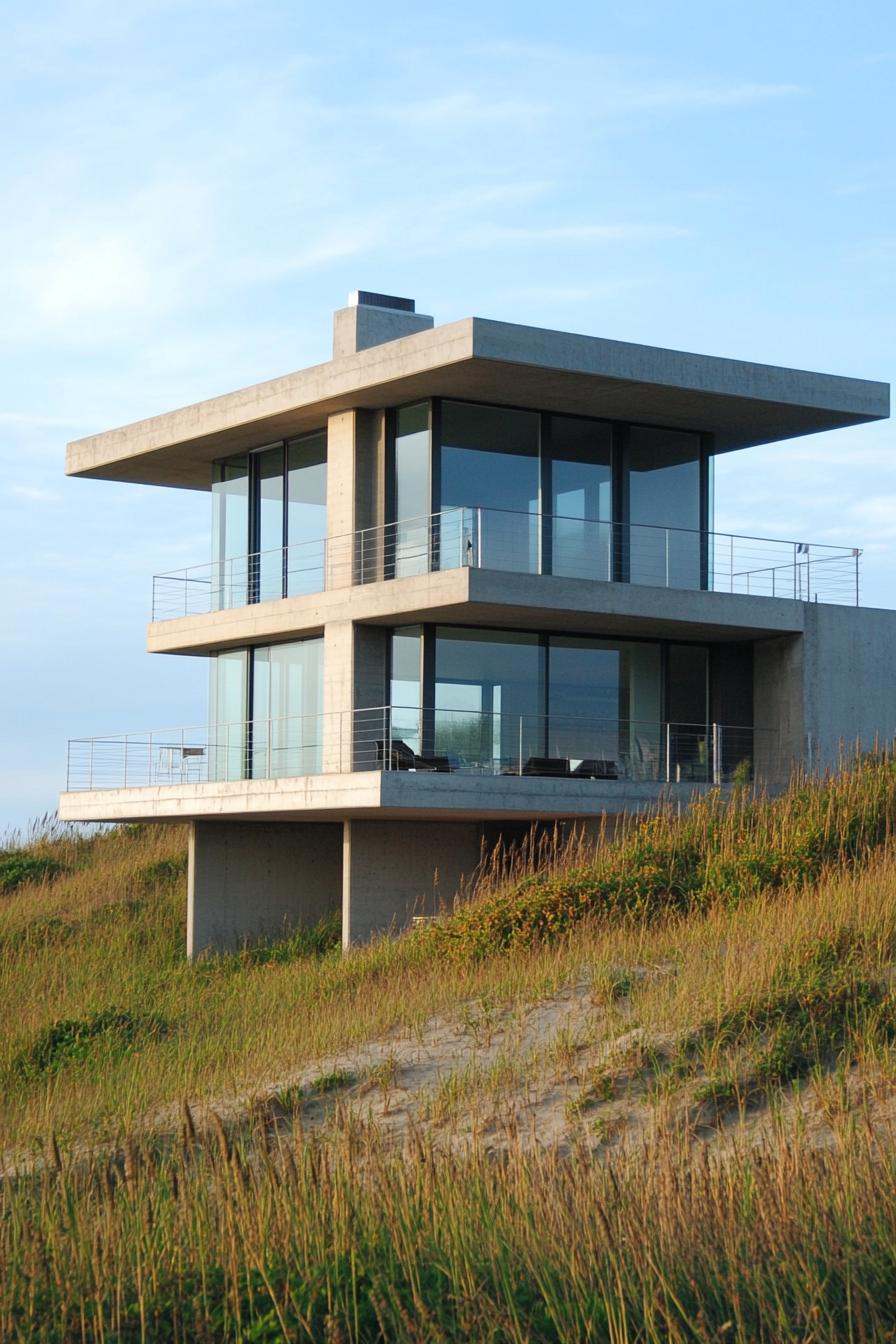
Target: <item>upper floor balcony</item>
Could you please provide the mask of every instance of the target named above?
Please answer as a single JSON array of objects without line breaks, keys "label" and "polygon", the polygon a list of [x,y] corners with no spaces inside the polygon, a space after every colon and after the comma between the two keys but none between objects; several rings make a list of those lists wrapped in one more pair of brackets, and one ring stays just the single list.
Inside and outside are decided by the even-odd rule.
[{"label": "upper floor balcony", "polygon": [[464,567],[682,590],[699,590],[858,606],[860,598],[860,548],[643,524],[626,524],[600,519],[471,506],[446,508],[439,512],[337,536],[241,555],[154,576],[152,621],[167,620]]}]

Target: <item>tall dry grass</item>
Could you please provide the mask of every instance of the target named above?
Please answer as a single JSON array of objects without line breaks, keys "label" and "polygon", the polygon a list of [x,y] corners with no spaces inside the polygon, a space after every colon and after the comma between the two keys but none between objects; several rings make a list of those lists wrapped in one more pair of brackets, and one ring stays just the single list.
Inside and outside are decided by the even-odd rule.
[{"label": "tall dry grass", "polygon": [[[541,851],[488,870],[479,896],[432,931],[377,943],[346,958],[327,945],[331,932],[190,965],[183,959],[184,835],[178,828],[125,828],[83,839],[71,834],[32,840],[31,851],[55,858],[64,871],[0,896],[0,1151],[21,1150],[55,1132],[63,1141],[115,1136],[187,1098],[208,1101],[263,1092],[308,1064],[326,1073],[337,1055],[385,1033],[418,1034],[435,1014],[456,1015],[472,999],[525,1007],[586,975],[598,984],[645,966],[669,966],[671,974],[632,979],[631,1020],[650,1031],[692,1035],[691,1056],[710,1079],[736,1081],[759,1062],[754,1047],[773,1019],[782,1032],[810,1000],[805,987],[780,981],[789,966],[807,965],[819,979],[819,945],[849,938],[850,982],[842,987],[844,1012],[879,979],[892,956],[895,867],[886,847],[896,787],[893,761],[880,755],[829,781],[798,780],[788,797],[769,804],[744,798],[726,807],[714,799],[681,821],[664,815],[636,827],[595,855],[577,839],[567,849]],[[590,898],[573,905],[575,917],[533,925],[529,903],[567,902],[584,881]],[[594,883],[632,879],[651,899],[619,903],[593,899]],[[886,1034],[867,1012],[852,1032],[852,1048],[887,1054]],[[514,936],[483,940],[496,908],[500,918],[523,908]],[[829,1055],[844,1046],[839,1023],[829,1030]],[[671,893],[669,867],[688,879]],[[729,886],[711,887],[708,874],[721,872]]]},{"label": "tall dry grass", "polygon": [[186,1127],[180,1146],[163,1154],[129,1144],[121,1161],[67,1167],[64,1153],[55,1153],[58,1171],[5,1184],[0,1193],[0,1336],[9,1341],[391,1341],[412,1344],[480,1340],[518,1344],[649,1341],[659,1344],[729,1340],[744,1344],[893,1339],[896,1328],[896,1154],[860,1126],[844,1132],[837,1150],[813,1150],[803,1139],[779,1136],[760,1152],[745,1150],[724,1157],[689,1151],[672,1133],[612,1164],[597,1164],[582,1152],[523,1151],[515,1142],[499,1163],[480,1150],[460,1157],[436,1152],[422,1139],[403,1155],[388,1151],[375,1134],[344,1126],[326,1142],[272,1143],[263,1132],[234,1148],[223,1132],[203,1147]]}]

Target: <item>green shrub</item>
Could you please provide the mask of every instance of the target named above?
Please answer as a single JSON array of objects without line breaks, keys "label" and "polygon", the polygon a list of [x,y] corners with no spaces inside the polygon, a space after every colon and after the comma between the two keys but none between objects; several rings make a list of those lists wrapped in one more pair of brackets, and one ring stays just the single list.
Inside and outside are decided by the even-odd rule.
[{"label": "green shrub", "polygon": [[35,855],[20,851],[9,851],[0,855],[0,893],[11,892],[25,883],[39,883],[48,881],[65,871],[64,864],[48,856]]},{"label": "green shrub", "polygon": [[695,913],[717,902],[737,903],[762,891],[800,887],[818,880],[826,866],[865,859],[890,836],[896,816],[896,758],[885,751],[857,759],[839,773],[819,778],[797,777],[786,794],[770,801],[738,789],[726,800],[716,790],[696,799],[683,817],[666,810],[641,822],[620,839],[595,849],[592,862],[528,875],[506,883],[498,883],[417,935],[434,939],[439,950],[463,957],[490,955],[507,947],[557,938],[585,917],[643,920],[675,913]]},{"label": "green shrub", "polygon": [[18,1054],[13,1063],[13,1071],[20,1079],[31,1079],[56,1072],[67,1065],[88,1059],[99,1047],[114,1057],[120,1057],[148,1043],[164,1038],[170,1032],[170,1024],[158,1015],[139,1015],[126,1010],[106,1009],[83,1019],[59,1019],[41,1030],[29,1046]]},{"label": "green shrub", "polygon": [[185,853],[173,858],[164,858],[145,866],[140,872],[141,881],[145,887],[149,888],[159,885],[166,885],[177,881],[186,874],[187,864],[187,857]]}]

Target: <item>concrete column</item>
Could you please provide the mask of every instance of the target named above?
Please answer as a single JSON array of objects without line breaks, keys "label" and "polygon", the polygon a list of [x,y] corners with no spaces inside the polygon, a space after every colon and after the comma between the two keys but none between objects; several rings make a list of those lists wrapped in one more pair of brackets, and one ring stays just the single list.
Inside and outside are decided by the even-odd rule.
[{"label": "concrete column", "polygon": [[754,680],[755,773],[758,783],[771,784],[786,782],[792,767],[804,759],[803,638],[799,635],[787,635],[759,641],[754,646],[753,676]]},{"label": "concrete column", "polygon": [[481,824],[473,822],[383,820],[379,821],[349,820],[344,823],[343,854],[343,942],[345,947],[364,942],[379,933],[406,928],[415,914],[435,914],[442,904],[453,900],[462,875],[471,876],[480,860]]},{"label": "concrete column", "polygon": [[355,443],[356,413],[351,410],[327,417],[327,528],[328,538],[326,579],[328,588],[338,588],[350,585],[353,577],[353,552],[352,535],[355,529]]},{"label": "concrete column", "polygon": [[188,873],[187,955],[191,958],[204,950],[221,951],[237,949],[245,941],[262,936],[275,937],[296,926],[315,922],[325,915],[340,908],[343,827],[338,823],[278,823],[215,821],[195,821],[190,826]]}]

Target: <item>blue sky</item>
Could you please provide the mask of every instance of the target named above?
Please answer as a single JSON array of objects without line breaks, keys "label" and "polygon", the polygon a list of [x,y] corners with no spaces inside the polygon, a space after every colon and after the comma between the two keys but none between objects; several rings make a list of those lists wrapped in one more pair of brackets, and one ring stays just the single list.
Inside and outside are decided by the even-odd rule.
[{"label": "blue sky", "polygon": [[[0,11],[4,66],[0,144],[7,205],[0,219],[0,495],[4,748],[0,774],[0,832],[53,808],[63,780],[67,737],[204,721],[206,664],[143,653],[152,574],[207,558],[207,496],[63,478],[65,441],[326,359],[332,311],[357,287],[410,295],[440,323],[471,314],[890,381],[894,376],[896,24],[890,3],[767,3],[454,3],[444,6],[153,0],[47,0],[34,7],[7,3]],[[864,600],[893,607],[896,514],[895,431],[887,423],[724,457],[717,468],[718,529],[864,546]]]}]

